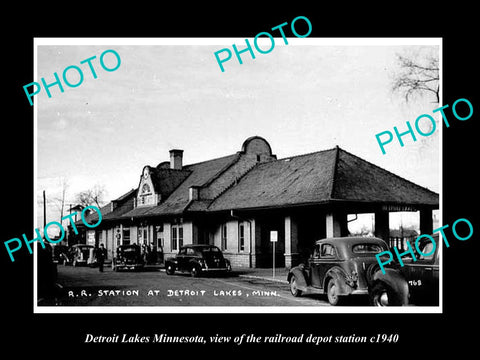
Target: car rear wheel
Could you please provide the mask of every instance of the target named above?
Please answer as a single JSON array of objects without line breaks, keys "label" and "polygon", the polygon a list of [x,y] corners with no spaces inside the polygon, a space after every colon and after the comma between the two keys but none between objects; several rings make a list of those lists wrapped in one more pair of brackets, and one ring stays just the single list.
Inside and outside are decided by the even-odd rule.
[{"label": "car rear wheel", "polygon": [[298,289],[297,283],[295,275],[292,275],[290,279],[290,290],[291,294],[295,297],[300,297],[302,294],[302,290]]},{"label": "car rear wheel", "polygon": [[341,297],[338,293],[338,287],[335,280],[331,278],[328,282],[327,287],[327,297],[329,302],[332,306],[336,306],[340,303]]},{"label": "car rear wheel", "polygon": [[376,263],[372,263],[374,264],[370,264],[365,273],[365,275],[368,285],[370,286],[373,284],[374,280],[374,276],[376,272],[380,270],[380,268],[378,264]]},{"label": "car rear wheel", "polygon": [[382,282],[379,282],[375,284],[370,292],[370,301],[373,306],[401,306],[402,304],[401,298],[391,287],[386,284]]},{"label": "car rear wheel", "polygon": [[172,264],[167,264],[166,269],[166,274],[169,275],[173,275],[175,272],[175,270]]}]

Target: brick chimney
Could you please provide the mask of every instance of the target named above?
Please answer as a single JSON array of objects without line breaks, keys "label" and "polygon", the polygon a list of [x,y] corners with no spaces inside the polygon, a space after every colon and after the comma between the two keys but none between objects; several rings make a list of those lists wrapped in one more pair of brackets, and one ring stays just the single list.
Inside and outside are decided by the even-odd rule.
[{"label": "brick chimney", "polygon": [[189,199],[190,201],[195,200],[199,200],[199,191],[200,187],[198,186],[192,186],[190,187],[189,188]]},{"label": "brick chimney", "polygon": [[183,150],[176,149],[172,149],[171,151],[170,149],[170,169],[182,170],[180,169],[182,169],[183,151]]}]

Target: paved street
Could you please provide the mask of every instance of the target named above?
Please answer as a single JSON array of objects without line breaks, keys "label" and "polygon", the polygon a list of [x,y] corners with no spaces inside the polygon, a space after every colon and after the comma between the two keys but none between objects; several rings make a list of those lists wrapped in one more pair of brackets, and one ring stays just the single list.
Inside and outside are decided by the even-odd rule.
[{"label": "paved street", "polygon": [[[58,283],[63,286],[63,295],[60,300],[62,305],[69,306],[165,306],[330,306],[323,295],[309,295],[298,298],[294,297],[290,294],[288,284],[270,281],[259,278],[253,279],[243,277],[240,271],[219,277],[205,277],[193,278],[186,274],[177,274],[170,276],[157,268],[151,268],[136,272],[113,272],[110,267],[106,267],[104,272],[100,273],[97,268],[64,266],[58,265]],[[279,273],[279,278],[285,279],[284,275]]]}]

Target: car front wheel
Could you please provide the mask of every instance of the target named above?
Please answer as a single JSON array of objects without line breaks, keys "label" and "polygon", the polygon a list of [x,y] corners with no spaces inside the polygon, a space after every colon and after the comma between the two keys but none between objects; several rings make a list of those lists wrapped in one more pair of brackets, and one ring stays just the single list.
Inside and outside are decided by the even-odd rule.
[{"label": "car front wheel", "polygon": [[172,264],[168,264],[166,267],[166,274],[169,275],[173,275],[175,271],[175,270]]},{"label": "car front wheel", "polygon": [[291,279],[290,277],[290,290],[291,294],[295,297],[300,297],[302,294],[302,290],[299,290],[297,286],[297,283],[295,275],[292,275]]},{"label": "car front wheel", "polygon": [[190,271],[191,276],[193,277],[197,277],[199,276],[199,272],[200,272],[197,266],[193,265]]}]

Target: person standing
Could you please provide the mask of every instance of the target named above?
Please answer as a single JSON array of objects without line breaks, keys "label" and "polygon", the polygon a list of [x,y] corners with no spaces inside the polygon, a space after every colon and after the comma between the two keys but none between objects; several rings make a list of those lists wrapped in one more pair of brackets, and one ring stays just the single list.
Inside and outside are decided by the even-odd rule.
[{"label": "person standing", "polygon": [[105,248],[104,247],[103,242],[101,245],[100,243],[100,247],[97,251],[97,262],[99,266],[99,271],[102,272],[103,272],[104,262],[107,256],[107,253]]},{"label": "person standing", "polygon": [[157,250],[153,243],[151,243],[150,248],[150,263],[152,264],[156,264],[157,262]]}]

